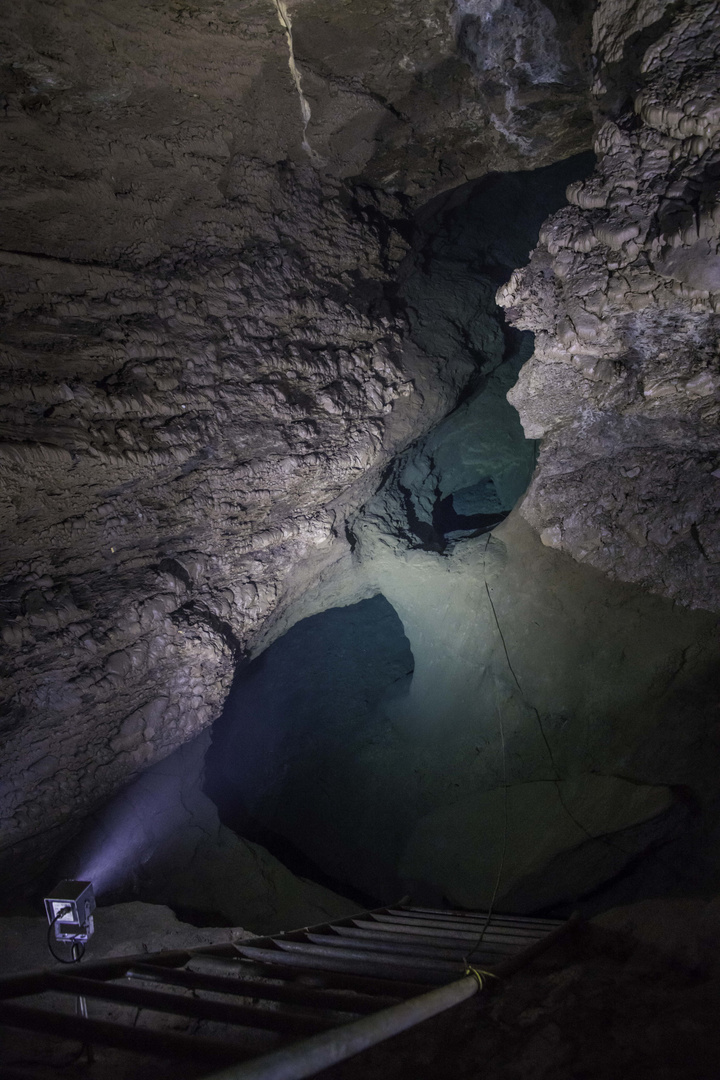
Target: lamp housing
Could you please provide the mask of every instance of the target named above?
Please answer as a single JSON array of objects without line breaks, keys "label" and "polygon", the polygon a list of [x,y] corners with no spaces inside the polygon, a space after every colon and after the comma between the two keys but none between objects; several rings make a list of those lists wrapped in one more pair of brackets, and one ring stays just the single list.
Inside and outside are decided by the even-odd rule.
[{"label": "lamp housing", "polygon": [[94,931],[94,922],[92,914],[96,906],[92,883],[88,881],[70,880],[63,880],[56,886],[51,895],[44,900],[48,923],[53,927],[56,941],[86,943]]}]

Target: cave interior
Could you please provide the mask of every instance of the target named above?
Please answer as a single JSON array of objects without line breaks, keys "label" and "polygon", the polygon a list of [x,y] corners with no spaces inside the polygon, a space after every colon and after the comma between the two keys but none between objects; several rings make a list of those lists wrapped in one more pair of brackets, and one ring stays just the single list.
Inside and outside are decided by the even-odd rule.
[{"label": "cave interior", "polygon": [[[1,18],[10,60],[0,68],[6,194],[0,263],[4,293],[0,465],[6,550],[2,558],[3,895],[0,937],[10,971],[37,953],[38,906],[58,877],[93,881],[99,926],[128,913],[127,942],[162,939],[165,915],[192,935],[239,926],[258,935],[308,925],[407,897],[428,906],[589,920],[582,970],[600,970],[607,996],[631,997],[652,970],[669,1004],[671,971],[679,973],[692,1019],[720,994],[720,801],[717,612],[720,607],[720,89],[718,5],[614,0],[412,0],[255,2],[102,4],[93,13],[71,0],[52,11],[33,0]],[[564,955],[504,1007],[529,1030],[512,1068],[499,1034],[488,1076],[611,1077],[622,1066],[644,1075],[708,1077],[701,1048],[684,1073],[662,1035],[633,1058],[625,1028],[605,1065],[570,1036],[578,974]],[[556,993],[564,1020],[549,1019],[535,1042],[527,995]],[[699,1024],[690,1018],[672,1047],[692,1041]],[[418,1076],[445,1075],[431,1053]]]}]

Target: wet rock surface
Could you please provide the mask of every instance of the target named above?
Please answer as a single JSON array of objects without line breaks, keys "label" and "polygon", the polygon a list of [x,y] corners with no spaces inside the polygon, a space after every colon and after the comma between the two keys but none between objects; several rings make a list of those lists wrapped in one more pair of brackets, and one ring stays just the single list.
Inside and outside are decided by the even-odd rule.
[{"label": "wet rock surface", "polygon": [[600,4],[594,20],[600,67],[595,90],[603,102],[623,71],[621,59],[637,51],[633,80],[625,70],[625,91],[635,97],[602,124],[597,135],[598,168],[591,179],[568,187],[569,206],[547,221],[528,268],[518,272],[498,295],[512,324],[535,331],[535,351],[510,395],[529,438],[543,439],[539,467],[521,510],[545,543],[622,580],[633,581],[684,604],[716,610],[720,599],[720,477],[718,333],[719,231],[716,201],[720,163],[716,64],[720,18],[717,3],[696,4],[687,9],[663,4],[639,5],[632,18],[620,4]]}]

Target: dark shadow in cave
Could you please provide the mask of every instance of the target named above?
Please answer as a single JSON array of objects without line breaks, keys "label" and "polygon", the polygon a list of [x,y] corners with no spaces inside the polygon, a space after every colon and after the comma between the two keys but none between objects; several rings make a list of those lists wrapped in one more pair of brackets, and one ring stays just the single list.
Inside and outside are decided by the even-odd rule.
[{"label": "dark shadow in cave", "polygon": [[595,165],[595,154],[587,152],[539,169],[509,173],[493,173],[436,196],[417,211],[410,252],[399,269],[397,295],[406,308],[414,340],[429,354],[449,359],[459,350],[472,356],[480,373],[486,373],[518,348],[518,332],[508,328],[494,298],[497,288],[508,281],[514,270],[527,264],[545,220],[567,204],[565,192],[569,183],[591,176]]},{"label": "dark shadow in cave", "polygon": [[[295,873],[366,903],[375,899],[351,887],[356,865],[382,864],[381,843],[374,845],[371,825],[364,834],[361,819],[370,821],[372,800],[382,795],[373,791],[372,767],[375,748],[381,754],[385,738],[381,704],[407,691],[414,667],[413,656],[398,615],[382,594],[347,607],[330,609],[299,622],[255,660],[239,670],[221,717],[213,725],[212,743],[206,757],[205,793],[215,802],[222,822],[245,838],[261,843]],[[376,869],[370,876],[383,891],[383,871]]]},{"label": "dark shadow in cave", "polygon": [[398,271],[397,299],[405,307],[412,339],[424,352],[453,364],[470,360],[474,367],[454,412],[403,458],[392,479],[403,502],[410,545],[442,553],[459,540],[487,532],[504,519],[527,488],[536,464],[536,443],[526,439],[517,413],[505,397],[533,350],[533,335],[509,326],[495,300],[496,291],[518,267],[526,265],[545,219],[566,204],[565,190],[570,182],[587,177],[594,168],[595,155],[588,152],[540,169],[487,176],[435,197],[417,212],[411,250]]},{"label": "dark shadow in cave", "polygon": [[433,522],[436,532],[442,535],[445,539],[450,541],[467,537],[477,537],[489,531],[502,521],[507,516],[507,512],[500,510],[494,513],[484,513],[480,511],[473,513],[459,513],[457,509],[457,498],[458,492],[437,501],[433,509]]}]

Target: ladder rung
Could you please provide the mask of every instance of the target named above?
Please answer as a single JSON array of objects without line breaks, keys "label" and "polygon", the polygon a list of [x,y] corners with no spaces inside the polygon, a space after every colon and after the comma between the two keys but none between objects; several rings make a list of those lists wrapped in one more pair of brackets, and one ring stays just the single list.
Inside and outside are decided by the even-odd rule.
[{"label": "ladder rung", "polygon": [[[410,936],[435,938],[441,934],[437,929],[420,924],[410,924],[393,922],[388,920],[373,920],[355,919],[354,925],[368,929],[374,928],[378,930],[386,926],[393,932],[406,934]],[[497,935],[488,930],[482,937],[483,942],[507,946],[512,950],[513,946],[521,947],[529,945],[546,935],[537,936]],[[469,942],[478,941],[481,936],[481,930],[453,929],[442,929],[443,938]]]},{"label": "ladder rung", "polygon": [[[406,908],[385,909],[389,911],[409,912],[450,917],[460,916],[464,919],[478,919],[484,922],[487,918],[487,912],[427,908],[414,906]],[[510,924],[534,924],[551,929],[564,924],[566,920],[531,916],[514,916],[492,913],[491,918]]]},{"label": "ladder rung", "polygon": [[369,954],[364,955],[360,953],[353,957],[338,951],[331,955],[324,955],[317,946],[317,952],[310,954],[294,953],[290,952],[282,953],[278,950],[260,949],[250,951],[251,947],[245,946],[249,955],[271,964],[275,962],[284,966],[318,970],[327,970],[351,975],[362,974],[384,980],[400,980],[418,983],[441,983],[449,981],[457,971],[455,965],[449,975],[446,969],[420,969],[415,965],[398,961],[391,963],[380,954],[380,962]]},{"label": "ladder rung", "polygon": [[184,970],[159,969],[150,965],[137,965],[126,973],[127,978],[208,991],[230,995],[276,1001],[344,1012],[362,1014],[395,1004],[400,998],[384,995],[375,996],[351,991],[335,991],[265,982],[255,979],[245,979],[240,975],[225,977]]}]

